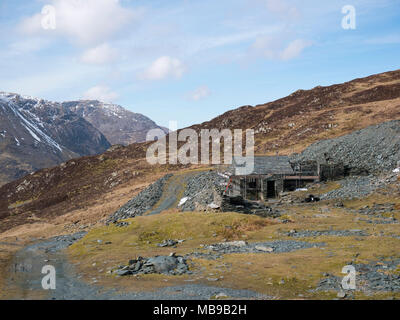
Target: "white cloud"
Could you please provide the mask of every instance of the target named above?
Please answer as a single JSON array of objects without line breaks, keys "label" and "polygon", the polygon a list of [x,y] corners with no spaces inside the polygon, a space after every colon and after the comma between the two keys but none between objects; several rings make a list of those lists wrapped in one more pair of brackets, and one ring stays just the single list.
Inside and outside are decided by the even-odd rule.
[{"label": "white cloud", "polygon": [[276,59],[279,55],[279,53],[281,45],[280,40],[277,39],[271,36],[261,36],[263,37],[258,37],[254,42],[251,47],[251,49],[254,54],[263,56],[264,58],[271,59]]},{"label": "white cloud", "polygon": [[49,4],[55,8],[56,20],[56,30],[43,30],[41,22],[44,16],[40,13],[23,20],[19,27],[20,31],[29,35],[36,34],[65,36],[74,42],[84,45],[91,45],[103,42],[111,37],[129,23],[135,20],[141,14],[140,10],[136,11],[129,9],[123,8],[120,4],[119,0],[49,0]]},{"label": "white cloud", "polygon": [[96,47],[87,50],[82,54],[81,59],[80,57],[81,62],[89,64],[103,64],[115,61],[118,57],[118,50],[105,43]]},{"label": "white cloud", "polygon": [[294,5],[290,5],[290,4],[283,0],[265,0],[265,3],[268,11],[279,16],[282,19],[289,21],[295,20],[299,18],[300,18],[300,13],[298,9]]},{"label": "white cloud", "polygon": [[285,48],[281,54],[281,59],[284,60],[289,60],[293,59],[297,57],[302,53],[305,48],[309,47],[312,43],[309,41],[301,39],[297,39],[289,43],[289,45]]},{"label": "white cloud", "polygon": [[27,39],[11,43],[8,47],[8,53],[11,53],[16,55],[33,53],[41,50],[47,47],[49,42],[43,39],[35,38],[29,38],[31,39]]},{"label": "white cloud", "polygon": [[292,41],[285,47],[282,42],[282,40],[275,37],[267,36],[257,38],[250,48],[252,55],[261,56],[267,59],[276,60],[289,60],[293,59],[297,57],[302,53],[304,49],[312,45],[312,42],[307,40],[301,39],[297,39]]},{"label": "white cloud", "polygon": [[98,100],[104,102],[112,102],[116,99],[118,98],[118,94],[110,90],[110,88],[106,86],[102,86],[100,85],[91,88],[84,93],[83,98],[83,99],[88,100]]},{"label": "white cloud", "polygon": [[164,56],[157,59],[145,70],[140,74],[140,78],[147,80],[161,80],[172,77],[175,78],[181,78],[185,71],[185,67],[182,62],[178,59],[167,56]]},{"label": "white cloud", "polygon": [[211,94],[211,90],[206,86],[201,86],[189,94],[189,98],[194,101],[198,101],[206,98],[210,96]]}]

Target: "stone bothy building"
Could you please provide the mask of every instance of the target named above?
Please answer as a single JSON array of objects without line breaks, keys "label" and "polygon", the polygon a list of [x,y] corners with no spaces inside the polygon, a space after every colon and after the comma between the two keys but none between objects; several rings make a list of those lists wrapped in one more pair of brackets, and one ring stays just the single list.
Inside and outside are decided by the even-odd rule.
[{"label": "stone bothy building", "polygon": [[322,163],[315,161],[292,162],[288,156],[263,156],[259,157],[254,157],[254,168],[252,173],[240,174],[240,170],[235,170],[240,167],[244,157],[234,157],[231,169],[231,175],[227,190],[228,196],[241,196],[245,199],[266,201],[268,199],[278,198],[282,192],[291,191],[304,187],[308,184],[314,182],[330,180],[344,176],[344,168],[343,164]]}]

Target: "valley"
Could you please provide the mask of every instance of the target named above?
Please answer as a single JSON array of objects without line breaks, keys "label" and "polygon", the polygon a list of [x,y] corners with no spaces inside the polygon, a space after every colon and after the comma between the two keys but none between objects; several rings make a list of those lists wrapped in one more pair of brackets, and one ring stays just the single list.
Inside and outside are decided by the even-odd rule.
[{"label": "valley", "polygon": [[[229,185],[228,166],[215,166],[171,164],[151,165],[146,160],[146,151],[150,144],[145,142],[113,146],[101,153],[72,159],[54,167],[41,169],[0,187],[0,290],[2,299],[250,299],[298,299],[302,300],[327,299],[400,299],[400,234],[398,229],[400,216],[399,139],[400,71],[393,71],[328,87],[318,87],[308,91],[300,90],[285,98],[259,106],[235,109],[208,122],[192,126],[196,131],[213,128],[255,129],[256,156],[287,155],[290,161],[311,161],[341,163],[347,174],[333,179],[315,181],[294,191],[285,190],[264,202],[233,199],[227,207],[225,190]],[[41,267],[45,264],[55,264],[59,279],[57,291],[41,290]],[[342,288],[342,268],[349,265],[356,267],[357,288],[348,290]]]}]

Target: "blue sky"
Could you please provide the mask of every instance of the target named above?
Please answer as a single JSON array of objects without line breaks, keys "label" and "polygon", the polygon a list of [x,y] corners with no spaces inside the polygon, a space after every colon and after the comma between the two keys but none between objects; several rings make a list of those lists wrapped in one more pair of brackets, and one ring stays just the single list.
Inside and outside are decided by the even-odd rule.
[{"label": "blue sky", "polygon": [[[400,68],[400,0],[334,0],[328,1],[298,0],[119,0],[0,0],[0,91],[9,91],[57,101],[91,98],[117,103],[132,111],[142,113],[165,126],[172,120],[182,127],[208,120],[226,111],[244,105],[255,105],[281,98],[299,89],[309,89],[319,85],[328,85]],[[342,29],[342,7],[351,4],[356,10],[356,30]],[[52,5],[56,24],[54,29],[42,28],[43,19],[50,17],[41,11],[46,5]]]}]

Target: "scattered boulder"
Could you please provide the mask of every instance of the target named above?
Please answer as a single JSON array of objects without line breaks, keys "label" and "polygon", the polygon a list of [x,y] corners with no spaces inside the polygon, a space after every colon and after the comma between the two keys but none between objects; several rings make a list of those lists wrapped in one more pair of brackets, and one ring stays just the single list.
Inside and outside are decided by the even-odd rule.
[{"label": "scattered boulder", "polygon": [[178,243],[178,241],[173,240],[169,239],[167,240],[163,240],[163,242],[158,244],[157,245],[157,246],[162,247],[173,247],[177,245]]},{"label": "scattered boulder", "polygon": [[124,276],[140,274],[155,274],[175,275],[190,274],[189,267],[185,258],[181,256],[177,256],[174,254],[167,256],[157,256],[149,258],[138,257],[138,259],[130,260],[128,265],[124,266],[120,266],[117,270],[113,271],[113,273],[119,276]]}]

